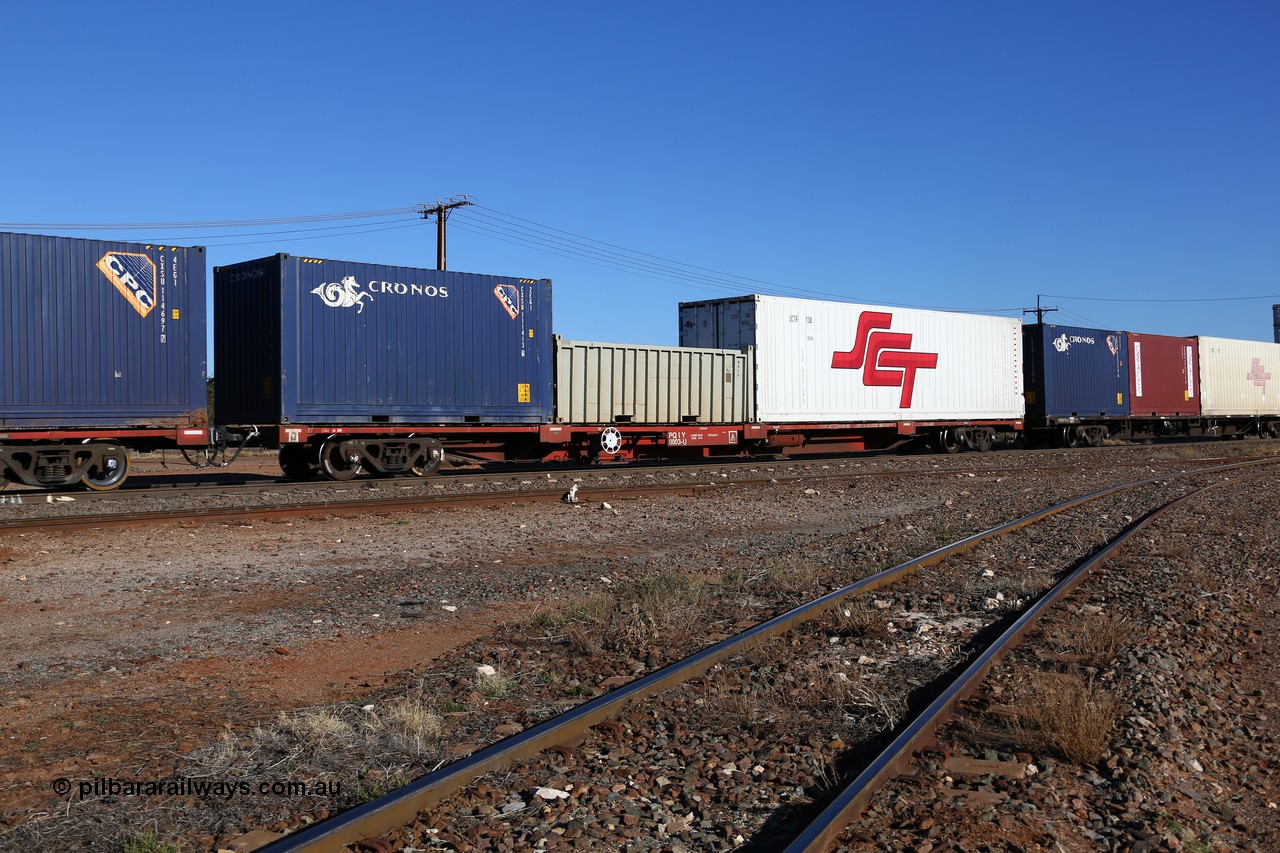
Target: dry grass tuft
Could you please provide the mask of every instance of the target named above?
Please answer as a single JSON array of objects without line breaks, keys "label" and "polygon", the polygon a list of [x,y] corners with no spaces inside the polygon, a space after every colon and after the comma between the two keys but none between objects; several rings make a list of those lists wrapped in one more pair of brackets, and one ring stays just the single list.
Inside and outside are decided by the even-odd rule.
[{"label": "dry grass tuft", "polygon": [[507,698],[515,694],[519,686],[518,680],[508,675],[500,668],[492,672],[483,672],[477,673],[477,691],[482,698],[489,699],[500,699]]},{"label": "dry grass tuft", "polygon": [[1064,646],[1082,657],[1084,664],[1102,670],[1106,669],[1125,651],[1132,645],[1136,634],[1135,626],[1121,617],[1112,615],[1105,615],[1092,618],[1074,628],[1064,639]]},{"label": "dry grass tuft", "polygon": [[855,603],[847,605],[838,605],[829,612],[828,618],[836,635],[864,640],[883,640],[888,638],[889,634],[886,623],[886,619],[875,611]]},{"label": "dry grass tuft", "polygon": [[723,719],[745,727],[756,726],[773,720],[772,709],[760,697],[739,693],[733,693],[717,699],[716,706]]},{"label": "dry grass tuft", "polygon": [[336,708],[321,708],[301,711],[293,714],[282,712],[278,715],[272,736],[285,739],[299,747],[305,756],[322,756],[337,751],[344,751],[354,744],[356,729],[342,718],[340,710]]},{"label": "dry grass tuft", "polygon": [[653,650],[673,656],[701,644],[708,606],[707,588],[703,581],[677,572],[666,572],[616,588],[614,596],[597,595],[575,602],[566,612],[564,639],[580,654],[593,654],[601,650],[622,653],[638,659]]},{"label": "dry grass tuft", "polygon": [[391,704],[387,710],[385,721],[385,729],[392,745],[400,751],[410,755],[423,756],[433,752],[444,732],[443,718],[435,709],[419,701],[401,699]]},{"label": "dry grass tuft", "polygon": [[1121,710],[1121,704],[1117,697],[1098,683],[1075,673],[1035,673],[1019,701],[1012,734],[1019,744],[1032,751],[1051,753],[1081,765],[1094,764],[1108,747],[1108,735]]},{"label": "dry grass tuft", "polygon": [[797,604],[809,601],[821,590],[822,573],[816,565],[810,562],[788,562],[782,565],[770,567],[757,591],[774,594],[786,602]]},{"label": "dry grass tuft", "polygon": [[443,751],[444,721],[432,703],[419,696],[406,696],[380,706],[341,705],[280,713],[273,723],[257,727],[241,738],[228,728],[214,745],[193,755],[205,770],[218,775],[250,778],[270,770],[273,774],[283,768],[296,775],[322,776],[340,771],[345,774],[364,765],[407,771],[438,759]]}]

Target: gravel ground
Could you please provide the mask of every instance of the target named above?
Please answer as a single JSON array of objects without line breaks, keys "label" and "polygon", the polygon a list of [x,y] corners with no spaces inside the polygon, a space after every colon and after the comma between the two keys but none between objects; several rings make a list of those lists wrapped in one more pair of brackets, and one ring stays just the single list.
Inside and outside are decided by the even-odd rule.
[{"label": "gravel ground", "polygon": [[[604,735],[580,748],[577,758],[554,755],[494,776],[391,840],[393,848],[444,843],[457,850],[561,848],[660,850],[778,850],[812,814],[813,806],[881,732],[895,724],[948,669],[961,662],[973,637],[1017,606],[1019,597],[1036,594],[1053,584],[1056,575],[1145,510],[1187,490],[1179,485],[1120,495],[1069,513],[932,569],[904,585],[873,595],[872,613],[879,613],[880,628],[860,619],[854,632],[839,615],[715,670],[711,676],[622,715],[615,738]],[[840,540],[809,541],[806,553],[821,558],[840,554]]]},{"label": "gravel ground", "polygon": [[[528,505],[236,524],[190,524],[93,531],[70,542],[35,533],[0,539],[0,597],[7,678],[0,686],[0,808],[13,840],[35,839],[107,850],[151,832],[201,850],[228,843],[249,830],[287,828],[303,810],[315,818],[364,797],[610,686],[605,682],[663,663],[690,646],[808,596],[808,585],[834,583],[839,573],[881,567],[968,532],[1109,482],[1133,479],[1140,459],[1154,472],[1185,466],[1194,454],[1269,450],[1262,442],[1201,447],[1109,448],[1105,451],[863,459],[818,465],[813,479],[736,487],[690,496],[622,500],[611,507]],[[343,793],[291,800],[239,798],[217,809],[204,797],[130,798],[79,794],[94,777],[139,780],[193,776],[212,767],[244,766],[247,743],[269,753],[315,707],[363,732],[362,708],[388,709],[409,695],[443,719],[443,731],[398,750],[396,761],[364,768],[357,755],[311,756],[308,779],[344,782]],[[566,634],[563,614],[590,599],[672,572],[709,581],[717,597],[716,622],[601,650]],[[761,464],[728,473],[669,474],[628,469],[605,475],[650,480],[731,481],[754,469],[784,479],[790,471]],[[742,579],[805,561],[818,574],[758,591]],[[929,471],[931,476],[885,480],[857,474],[886,469]],[[407,486],[438,491],[486,488],[443,480]],[[506,479],[518,486],[545,486],[548,478],[515,473]],[[506,681],[477,681],[476,666],[485,662]],[[555,473],[554,483],[595,482],[595,475]],[[28,502],[8,510],[62,512],[58,505]],[[74,785],[71,796],[56,796],[51,785],[62,778]],[[1037,465],[1080,465],[1047,473]],[[667,826],[669,845],[686,844]],[[1274,520],[1275,508],[1254,510]]]},{"label": "gravel ground", "polygon": [[[920,761],[914,781],[887,789],[844,840],[850,850],[967,851],[981,844],[992,850],[1116,850],[1271,851],[1280,849],[1280,693],[1274,639],[1280,616],[1280,547],[1272,533],[1280,508],[1274,474],[1228,490],[1218,490],[1161,520],[1104,572],[1087,581],[1075,595],[1073,606],[1047,620],[1041,636],[989,677],[984,695],[944,740],[946,751]],[[1009,702],[1063,701],[1054,686],[1069,673],[1082,673],[1092,694],[1115,702],[1114,722],[1096,753],[1085,760],[1067,758],[1059,745],[1030,751],[1036,740],[1010,725]],[[1101,660],[1079,654],[1081,639],[1114,630],[1123,625],[1122,642]],[[949,767],[946,757],[960,755],[996,762],[964,775]]]}]

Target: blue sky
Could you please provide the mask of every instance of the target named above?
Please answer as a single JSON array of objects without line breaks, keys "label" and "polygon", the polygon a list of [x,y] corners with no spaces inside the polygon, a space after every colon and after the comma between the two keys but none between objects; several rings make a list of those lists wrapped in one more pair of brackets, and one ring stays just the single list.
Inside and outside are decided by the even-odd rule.
[{"label": "blue sky", "polygon": [[[674,344],[678,302],[757,291],[1010,314],[1045,296],[1057,322],[1160,333],[1271,339],[1271,305],[1280,295],[1280,3],[1156,2],[986,3],[416,3],[19,4],[5,12],[7,35],[0,59],[7,111],[0,221],[22,225],[253,220],[405,208],[464,193],[479,201],[449,220],[449,269],[554,279],[556,332],[575,339]],[[211,266],[280,252],[411,266],[435,266],[435,225],[400,214],[376,219],[223,229],[68,230],[51,226],[9,229],[208,246]]]}]

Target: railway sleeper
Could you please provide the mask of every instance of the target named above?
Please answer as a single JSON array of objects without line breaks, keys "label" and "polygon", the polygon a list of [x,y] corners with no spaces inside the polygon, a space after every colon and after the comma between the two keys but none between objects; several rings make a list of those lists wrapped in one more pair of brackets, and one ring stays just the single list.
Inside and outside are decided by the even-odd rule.
[{"label": "railway sleeper", "polygon": [[117,488],[127,479],[130,463],[127,448],[104,440],[76,444],[0,445],[0,489],[13,480],[37,487],[66,487],[80,485],[95,491],[109,491]]}]

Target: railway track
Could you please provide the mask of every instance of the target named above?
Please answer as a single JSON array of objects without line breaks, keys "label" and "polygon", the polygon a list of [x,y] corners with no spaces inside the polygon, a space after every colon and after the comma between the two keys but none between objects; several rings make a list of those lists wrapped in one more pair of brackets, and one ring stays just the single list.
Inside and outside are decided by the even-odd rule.
[{"label": "railway track", "polygon": [[[1016,469],[1054,471],[1098,464],[1148,466],[1150,459],[1118,460],[1114,457],[1140,448],[1126,446],[1073,451],[1036,450],[1017,453],[967,454],[957,457],[929,454],[901,456],[882,451],[826,456],[719,459],[680,464],[645,463],[533,465],[495,464],[478,469],[452,469],[424,478],[361,478],[345,481],[322,480],[297,481],[281,477],[274,459],[260,461],[254,470],[230,468],[212,473],[190,473],[182,468],[157,467],[135,474],[118,490],[98,492],[76,489],[38,489],[12,484],[0,495],[8,503],[20,496],[28,504],[71,498],[78,503],[95,505],[159,498],[202,498],[220,495],[309,494],[324,502],[331,493],[365,492],[385,487],[407,489],[474,487],[502,488],[514,481],[527,483],[550,479],[555,481],[641,477],[715,476],[762,469],[778,472],[781,477],[800,476],[831,469],[873,477],[897,476],[909,470],[926,476],[950,472],[987,473]],[[1240,457],[1207,457],[1196,464],[1211,464]],[[1039,461],[1066,452],[1068,461]],[[877,465],[894,466],[883,470],[858,470]],[[1189,465],[1189,460],[1169,460]]]},{"label": "railway track", "polygon": [[[176,522],[225,523],[252,519],[352,514],[561,501],[572,486],[575,499],[585,503],[670,494],[697,494],[709,488],[769,484],[806,479],[862,477],[878,479],[908,477],[986,476],[1032,471],[1048,475],[1093,468],[1090,458],[1078,458],[1064,462],[1028,465],[968,464],[923,467],[916,465],[862,471],[857,463],[846,460],[786,460],[745,466],[742,462],[653,467],[585,468],[559,472],[551,487],[540,485],[545,480],[520,472],[452,474],[439,482],[411,480],[372,480],[340,483],[275,480],[211,483],[188,487],[173,483],[101,493],[78,493],[74,503],[92,511],[76,513],[54,493],[23,491],[29,502],[20,512],[15,506],[0,523],[0,532],[59,531]],[[1163,464],[1182,470],[1189,465],[1213,466],[1229,461],[1222,457],[1194,461],[1170,460]],[[1113,466],[1152,469],[1156,463],[1148,459],[1110,462]],[[144,508],[167,499],[190,499],[194,502],[167,509]],[[1246,457],[1237,461],[1265,460],[1272,457]],[[983,457],[988,464],[998,459]]]},{"label": "railway track", "polygon": [[[635,710],[677,688],[687,692],[693,680],[728,679],[738,687],[705,692],[732,696],[755,676],[725,674],[743,668],[733,663],[786,636],[797,636],[860,596],[899,585],[980,546],[986,547],[1054,517],[1143,489],[1167,489],[1177,477],[1162,476],[1139,480],[1085,495],[964,539],[858,581],[712,645],[682,661],[653,672],[502,741],[483,748],[396,791],[274,843],[268,851],[329,850],[392,832],[399,826],[432,827],[432,815],[444,809],[448,820],[434,820],[437,829],[464,815],[483,812],[482,806],[467,807],[467,790],[475,792],[480,777],[553,749],[567,754],[598,726],[604,738],[619,739],[625,729],[627,741],[667,740],[647,730],[647,715],[679,720],[680,712]],[[822,849],[878,785],[895,774],[954,708],[955,701],[966,693],[1041,613],[1155,516],[1140,513],[1111,532],[1104,550],[1087,547],[1083,556],[1049,593],[1015,615],[1001,604],[981,628],[970,624],[952,644],[965,649],[966,671],[953,683],[933,685],[929,704],[914,722],[888,725],[898,735],[888,750],[868,750],[875,736],[854,751],[841,744],[842,763],[837,776],[858,780],[848,790],[831,798],[830,805],[810,826],[794,826],[802,809],[792,809],[791,819],[752,835],[757,849],[780,849],[783,836],[795,851]],[[1181,476],[1202,479],[1207,487],[1265,462],[1240,462],[1187,473]],[[730,778],[749,777],[762,767],[747,770],[728,760]],[[997,624],[1008,626],[994,642],[982,638]],[[1157,501],[1163,511],[1187,496],[1173,495]],[[535,793],[527,805],[551,805]],[[543,759],[542,775],[555,774]],[[849,761],[865,764],[851,773]],[[551,797],[571,797],[567,791],[556,791]],[[878,711],[884,712],[893,701],[885,699]],[[832,628],[826,627],[816,633],[824,639]],[[868,707],[875,706],[875,697],[866,695]],[[908,704],[922,705],[918,695]],[[463,805],[448,806],[459,797]],[[664,831],[674,835],[670,821]]]}]

